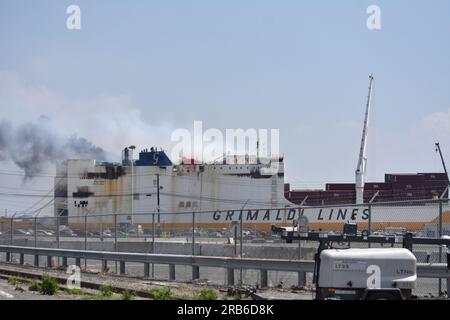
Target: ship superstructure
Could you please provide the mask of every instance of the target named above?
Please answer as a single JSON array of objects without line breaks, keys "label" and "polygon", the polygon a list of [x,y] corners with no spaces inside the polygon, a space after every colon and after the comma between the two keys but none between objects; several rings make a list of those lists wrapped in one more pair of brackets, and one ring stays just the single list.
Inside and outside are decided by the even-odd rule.
[{"label": "ship superstructure", "polygon": [[[193,159],[183,159],[180,164],[173,164],[165,152],[154,148],[142,150],[137,160],[131,159],[129,148],[124,148],[122,163],[95,162],[95,160],[73,159],[60,166],[58,175],[55,181],[55,212],[63,217],[77,217],[113,214],[127,214],[126,219],[131,223],[149,223],[149,213],[175,213],[207,211],[224,211],[237,209],[276,208],[294,205],[284,198],[284,165],[282,157],[275,157],[268,159],[246,156],[227,156],[219,162],[209,163],[199,163]],[[172,223],[178,223],[180,219],[175,219]]]}]

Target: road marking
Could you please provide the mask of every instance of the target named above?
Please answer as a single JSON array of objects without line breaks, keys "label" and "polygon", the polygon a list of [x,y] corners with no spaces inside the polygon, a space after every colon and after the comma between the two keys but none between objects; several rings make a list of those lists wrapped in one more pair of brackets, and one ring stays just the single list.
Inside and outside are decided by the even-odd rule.
[{"label": "road marking", "polygon": [[8,298],[14,298],[14,296],[8,293],[1,290],[0,291],[0,296],[2,296]]}]

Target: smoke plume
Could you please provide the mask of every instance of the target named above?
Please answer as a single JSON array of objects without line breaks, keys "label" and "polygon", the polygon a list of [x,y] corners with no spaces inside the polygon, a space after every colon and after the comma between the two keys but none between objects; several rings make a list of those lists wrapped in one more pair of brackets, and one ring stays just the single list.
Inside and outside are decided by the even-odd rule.
[{"label": "smoke plume", "polygon": [[53,132],[45,123],[45,119],[41,117],[40,121],[36,123],[25,123],[15,127],[8,121],[4,120],[0,121],[0,161],[7,161],[11,160],[24,171],[25,179],[30,179],[42,172],[45,164],[55,164],[70,158],[80,158],[102,160],[106,160],[106,156],[104,150],[86,139],[77,135],[73,135],[67,138],[61,137]]}]

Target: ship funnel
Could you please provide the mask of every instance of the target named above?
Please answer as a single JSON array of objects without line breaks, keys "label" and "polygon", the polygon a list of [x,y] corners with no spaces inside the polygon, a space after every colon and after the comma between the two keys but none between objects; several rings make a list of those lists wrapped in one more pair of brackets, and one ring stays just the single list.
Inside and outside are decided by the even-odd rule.
[{"label": "ship funnel", "polygon": [[127,147],[123,149],[122,154],[122,165],[128,165],[129,163],[129,150]]}]

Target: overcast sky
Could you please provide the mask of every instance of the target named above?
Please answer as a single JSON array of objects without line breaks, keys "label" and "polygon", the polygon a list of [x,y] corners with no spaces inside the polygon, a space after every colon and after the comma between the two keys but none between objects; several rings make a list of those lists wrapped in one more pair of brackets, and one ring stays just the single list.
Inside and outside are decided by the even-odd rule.
[{"label": "overcast sky", "polygon": [[[123,147],[134,143],[139,148],[154,146],[169,148],[171,132],[177,128],[192,128],[194,120],[202,120],[204,128],[249,128],[280,129],[281,151],[285,156],[287,181],[300,188],[322,188],[325,182],[335,181],[350,182],[354,180],[368,86],[368,74],[374,72],[375,79],[368,145],[368,180],[383,180],[385,172],[410,172],[443,171],[433,143],[440,140],[446,158],[450,160],[450,2],[446,0],[424,1],[260,1],[167,1],[42,1],[0,0],[0,120],[7,120],[15,125],[37,121],[44,116],[56,134],[70,136],[75,133],[102,147],[118,160]],[[1,192],[12,188],[43,191],[51,188],[50,178],[24,183],[18,175],[4,175],[9,171],[19,172],[11,163],[2,162]],[[66,9],[71,3],[81,7],[81,30],[68,30]],[[381,8],[381,30],[368,30],[366,8],[373,3]],[[25,205],[15,199],[2,202],[0,206],[13,210]]]}]

